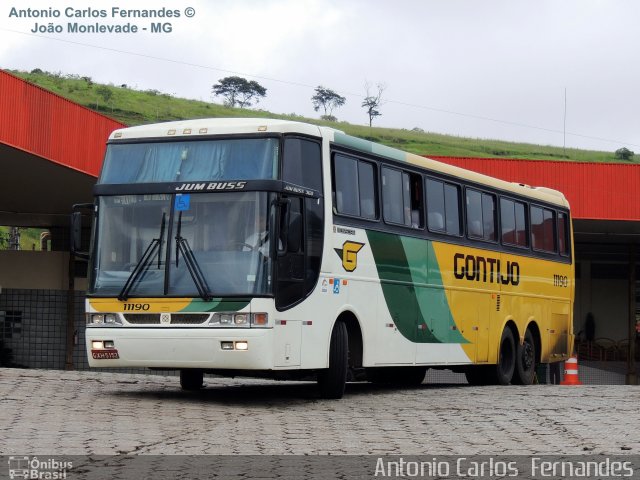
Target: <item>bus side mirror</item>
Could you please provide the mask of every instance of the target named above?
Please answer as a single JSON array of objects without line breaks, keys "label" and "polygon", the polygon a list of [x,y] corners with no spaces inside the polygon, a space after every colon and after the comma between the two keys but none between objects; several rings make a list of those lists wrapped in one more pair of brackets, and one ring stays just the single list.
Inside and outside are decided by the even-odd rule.
[{"label": "bus side mirror", "polygon": [[93,209],[94,205],[92,204],[77,204],[73,206],[73,211],[70,222],[71,227],[70,236],[70,251],[72,256],[85,259],[89,259],[89,253],[81,251],[82,239],[82,216],[81,209]]}]

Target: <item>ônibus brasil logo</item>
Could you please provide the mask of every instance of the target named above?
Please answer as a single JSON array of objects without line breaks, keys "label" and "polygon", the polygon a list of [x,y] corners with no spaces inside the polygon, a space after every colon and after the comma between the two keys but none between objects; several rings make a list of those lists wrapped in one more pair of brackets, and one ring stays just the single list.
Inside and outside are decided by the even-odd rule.
[{"label": "\u00f4nibus brasil logo", "polygon": [[73,468],[72,462],[68,461],[62,461],[51,458],[41,460],[36,457],[20,456],[10,456],[8,461],[9,475],[9,479],[42,479],[55,480],[66,479],[68,471]]}]

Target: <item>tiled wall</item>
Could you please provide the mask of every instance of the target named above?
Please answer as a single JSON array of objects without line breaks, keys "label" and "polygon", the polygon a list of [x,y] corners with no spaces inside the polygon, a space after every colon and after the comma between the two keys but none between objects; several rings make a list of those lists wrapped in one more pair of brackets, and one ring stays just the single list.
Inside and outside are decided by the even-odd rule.
[{"label": "tiled wall", "polygon": [[[13,365],[31,368],[65,369],[66,356],[67,312],[68,292],[60,290],[2,289],[0,296],[0,336],[5,350],[10,349]],[[74,349],[74,363],[76,368],[87,368],[82,341],[84,322],[84,292],[74,292],[74,315],[77,344]]]}]

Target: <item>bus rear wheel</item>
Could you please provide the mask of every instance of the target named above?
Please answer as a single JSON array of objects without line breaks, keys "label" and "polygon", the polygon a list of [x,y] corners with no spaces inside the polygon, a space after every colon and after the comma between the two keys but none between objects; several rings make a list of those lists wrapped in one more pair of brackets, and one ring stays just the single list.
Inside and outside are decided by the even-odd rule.
[{"label": "bus rear wheel", "polygon": [[337,321],[334,326],[331,337],[329,356],[329,368],[320,371],[317,376],[317,381],[321,397],[328,399],[340,399],[344,394],[348,370],[348,334],[346,324],[341,321]]},{"label": "bus rear wheel", "polygon": [[511,329],[507,327],[503,332],[500,341],[500,347],[498,361],[496,365],[471,365],[465,370],[465,375],[470,385],[507,385],[512,381],[516,367],[516,346],[513,333]]},{"label": "bus rear wheel", "polygon": [[495,369],[495,383],[501,385],[508,385],[513,378],[516,365],[516,349],[514,337],[512,330],[508,327],[503,330],[500,342],[500,346],[498,362]]},{"label": "bus rear wheel", "polygon": [[187,391],[191,391],[198,390],[202,388],[204,383],[204,371],[197,369],[184,369],[180,371],[180,384],[182,389]]},{"label": "bus rear wheel", "polygon": [[530,385],[533,383],[535,372],[536,348],[534,337],[530,330],[527,328],[522,345],[518,344],[517,348],[516,365],[513,378],[512,383],[520,385]]}]

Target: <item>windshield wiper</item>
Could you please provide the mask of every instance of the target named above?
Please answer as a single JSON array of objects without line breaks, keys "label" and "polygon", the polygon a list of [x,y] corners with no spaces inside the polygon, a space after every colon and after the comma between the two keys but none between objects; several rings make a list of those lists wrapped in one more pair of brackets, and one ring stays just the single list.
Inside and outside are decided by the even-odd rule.
[{"label": "windshield wiper", "polygon": [[166,213],[163,212],[159,238],[152,239],[142,256],[135,266],[118,296],[118,300],[123,301],[127,300],[128,296],[130,290],[141,274],[142,272],[146,270],[152,259],[154,254],[158,249],[158,269],[161,269],[160,261],[161,263],[161,246],[165,228],[165,221]]},{"label": "windshield wiper", "polygon": [[190,246],[185,238],[181,236],[181,229],[182,211],[179,214],[176,238],[176,268],[178,267],[179,261],[179,254],[182,253],[188,270],[201,298],[206,301],[211,301],[213,296],[197,261]]}]

